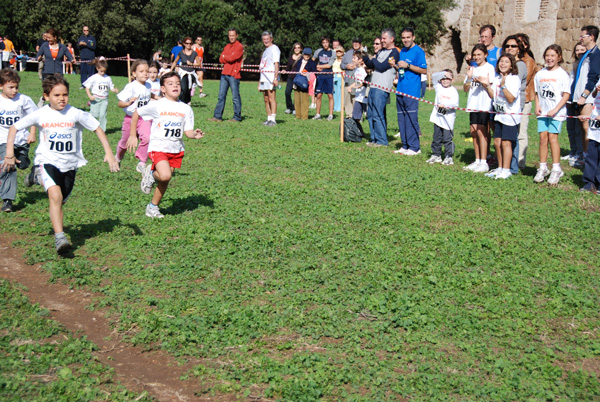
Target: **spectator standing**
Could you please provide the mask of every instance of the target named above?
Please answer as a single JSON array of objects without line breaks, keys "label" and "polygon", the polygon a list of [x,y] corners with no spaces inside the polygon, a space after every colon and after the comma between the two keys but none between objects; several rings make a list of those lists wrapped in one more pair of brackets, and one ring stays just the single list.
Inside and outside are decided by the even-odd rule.
[{"label": "spectator standing", "polygon": [[220,80],[218,100],[213,117],[208,119],[210,121],[221,122],[228,90],[230,87],[233,99],[234,117],[229,121],[236,122],[241,122],[241,109],[242,105],[239,90],[239,85],[241,77],[240,71],[243,59],[244,53],[243,45],[238,40],[238,31],[234,28],[230,28],[228,32],[229,43],[225,47],[219,58],[219,62],[224,64]]},{"label": "spectator standing", "polygon": [[182,102],[189,105],[191,101],[191,92],[194,84],[197,84],[197,77],[195,72],[196,66],[200,64],[200,60],[196,52],[192,48],[193,43],[191,37],[186,37],[183,41],[184,47],[175,58],[171,66],[172,71],[176,71],[175,67],[178,63],[179,65],[180,86],[181,84],[179,99]]},{"label": "spectator standing", "polygon": [[[36,47],[36,53],[38,52],[42,45],[48,41],[47,38],[47,34],[45,31],[37,42]],[[44,60],[42,56],[42,60],[38,59],[38,75],[40,80],[44,79],[43,78],[42,71],[43,73],[44,65]]]},{"label": "spectator standing", "polygon": [[[294,86],[295,91],[294,95],[296,118],[302,120],[307,120],[310,101],[309,88],[303,88],[298,85],[289,84],[287,85]],[[312,49],[307,47],[302,50],[302,58],[295,65],[293,71],[296,71],[306,78],[306,83],[308,84],[310,72],[316,72],[316,62],[311,58],[312,54]],[[292,76],[295,78],[297,74]]]},{"label": "spectator standing", "polygon": [[46,61],[44,66],[43,75],[44,79],[49,76],[55,74],[63,75],[63,58],[65,57],[70,61],[74,60],[67,47],[58,41],[59,33],[51,27],[46,34],[48,41],[41,46],[37,53],[38,61],[44,58]]},{"label": "spectator standing", "polygon": [[[398,70],[398,81],[397,90],[404,94],[419,98],[421,94],[421,74],[427,74],[427,65],[424,51],[414,42],[415,38],[414,32],[412,28],[404,28],[401,33],[401,38],[404,46],[400,52],[400,59],[395,66]],[[397,95],[396,98],[398,117],[399,130],[401,134],[402,146],[397,152],[404,155],[413,156],[421,153],[420,148],[418,114],[419,101],[403,95]]]},{"label": "spectator standing", "polygon": [[183,50],[182,41],[180,40],[178,40],[176,46],[172,48],[170,55],[171,59],[171,65],[175,59],[179,54],[180,51]]},{"label": "spectator standing", "polygon": [[523,45],[525,51],[521,60],[525,63],[527,69],[527,73],[524,103],[519,130],[518,145],[517,144],[518,154],[517,158],[518,162],[518,168],[522,170],[526,167],[526,156],[528,145],[528,134],[529,114],[532,110],[532,103],[535,99],[534,77],[536,72],[538,71],[538,68],[530,50],[530,41],[528,35],[521,33],[516,34],[516,35]]},{"label": "spectator standing", "polygon": [[[568,155],[561,157],[562,160],[566,160],[572,167],[578,160],[583,158],[583,145],[582,141],[581,127],[578,119],[569,118],[566,120],[566,124],[570,146],[570,152]],[[576,71],[581,58],[587,51],[586,47],[582,43],[577,43],[574,48],[573,53],[574,60],[572,61],[573,69],[570,74],[570,87],[572,87],[573,82]],[[570,100],[567,103],[567,116],[575,116],[579,113],[575,103]]]},{"label": "spectator standing", "polygon": [[[399,57],[399,53],[395,46],[395,31],[391,28],[385,28],[382,32],[380,40],[383,49],[378,51],[373,59],[369,58],[367,55],[363,56],[363,60],[366,66],[373,71],[371,79],[371,83],[384,88],[392,88],[396,73],[394,66]],[[367,117],[369,124],[371,135],[371,140],[367,145],[373,147],[388,146],[387,131],[387,125],[385,117],[385,107],[386,103],[389,98],[389,93],[374,86],[370,88],[368,99],[368,106]]]},{"label": "spectator standing", "polygon": [[342,73],[341,64],[342,59],[344,54],[344,50],[341,46],[336,48],[334,48],[336,57],[332,67],[332,71],[334,72],[334,89],[333,93],[334,97],[334,112],[341,112],[341,94],[342,82],[343,78],[341,74]]},{"label": "spectator standing", "polygon": [[[357,66],[353,62],[353,57],[355,52],[360,52],[362,47],[362,40],[358,37],[353,39],[352,48],[347,51],[344,55],[342,59],[340,67],[344,71],[345,75],[344,79],[346,87],[351,86],[354,82],[354,73]],[[353,102],[355,93],[348,93],[345,97],[344,108],[346,117],[351,117],[353,110]]]},{"label": "spectator standing", "polygon": [[83,83],[91,76],[95,74],[95,67],[91,64],[96,55],[97,42],[94,36],[90,35],[88,26],[83,26],[82,30],[83,34],[79,38],[78,42],[80,61],[81,86],[83,89]]},{"label": "spectator standing", "polygon": [[[323,94],[327,94],[329,102],[329,114],[327,120],[333,120],[333,114],[334,101],[333,96],[333,74],[318,74],[316,80],[316,86],[315,90],[316,98],[316,114],[313,118],[315,121],[321,119],[320,110],[321,112],[322,98]],[[317,71],[323,73],[331,73],[333,64],[335,59],[334,53],[330,47],[330,38],[323,36],[321,39],[322,48],[317,49],[314,55],[313,60],[317,61]]]},{"label": "spectator standing", "polygon": [[[480,28],[479,35],[479,44],[483,44],[487,50],[487,54],[486,61],[490,64],[495,68],[496,64],[501,52],[501,49],[495,46],[493,42],[496,35],[496,28],[492,25],[485,25]],[[472,55],[466,55],[465,60],[468,64],[475,67],[475,65],[472,61]]]},{"label": "spectator standing", "polygon": [[[300,42],[296,42],[293,46],[292,50],[288,58],[288,61],[286,67],[286,71],[297,71],[296,67],[298,63],[306,64],[302,62],[303,57],[303,47]],[[296,114],[295,107],[295,103],[292,98],[293,84],[295,74],[288,74],[287,77],[285,94],[286,102],[286,107],[285,114]],[[308,92],[305,93],[308,95]]]},{"label": "spectator standing", "polygon": [[0,69],[4,68],[3,67],[4,61],[4,54],[6,46],[4,42],[2,37],[0,35]]},{"label": "spectator standing", "polygon": [[[199,59],[200,67],[196,71],[200,95],[199,93],[200,98],[207,96],[203,91],[203,78],[205,70],[203,66],[204,56],[204,46],[202,45],[203,39],[201,36],[196,36],[195,42],[193,46],[193,50],[197,53]],[[193,92],[192,95],[193,97]]]},{"label": "spectator standing", "polygon": [[267,120],[262,124],[266,126],[276,126],[276,113],[277,109],[276,96],[276,90],[279,83],[278,76],[281,50],[273,42],[273,34],[269,31],[262,32],[262,39],[265,49],[261,57],[260,68],[261,73],[258,88],[263,94],[267,116]]}]

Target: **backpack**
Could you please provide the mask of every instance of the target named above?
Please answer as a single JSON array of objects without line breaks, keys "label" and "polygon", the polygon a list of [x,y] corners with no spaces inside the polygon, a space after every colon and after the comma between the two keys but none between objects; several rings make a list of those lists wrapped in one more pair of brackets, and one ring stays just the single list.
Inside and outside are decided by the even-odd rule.
[{"label": "backpack", "polygon": [[344,142],[362,142],[362,134],[359,129],[354,119],[348,118],[344,118],[344,134],[343,136]]}]

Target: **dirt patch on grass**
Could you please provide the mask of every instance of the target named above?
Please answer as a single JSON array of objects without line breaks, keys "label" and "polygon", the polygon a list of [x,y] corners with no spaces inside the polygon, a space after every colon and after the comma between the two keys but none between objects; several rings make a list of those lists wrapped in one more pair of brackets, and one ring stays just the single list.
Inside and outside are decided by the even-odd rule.
[{"label": "dirt patch on grass", "polygon": [[28,289],[24,292],[31,301],[50,311],[51,318],[57,321],[76,335],[84,335],[100,349],[94,353],[103,364],[114,368],[116,375],[116,379],[129,389],[136,392],[145,392],[160,401],[234,401],[240,399],[233,395],[226,395],[206,397],[199,397],[195,395],[202,386],[201,382],[184,381],[180,380],[190,367],[178,366],[175,359],[164,351],[148,351],[141,347],[136,347],[121,341],[121,335],[111,328],[103,310],[90,311],[86,308],[92,301],[94,294],[80,289],[70,289],[67,285],[59,283],[49,284],[50,274],[41,270],[39,265],[25,265],[23,257],[23,252],[11,246],[12,240],[5,236],[0,236],[0,277],[23,285]]}]

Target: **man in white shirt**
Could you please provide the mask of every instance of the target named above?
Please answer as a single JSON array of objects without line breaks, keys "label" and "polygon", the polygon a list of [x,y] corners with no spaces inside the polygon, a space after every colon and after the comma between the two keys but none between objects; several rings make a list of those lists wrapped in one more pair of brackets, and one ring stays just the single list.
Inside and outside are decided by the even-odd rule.
[{"label": "man in white shirt", "polygon": [[269,31],[264,31],[262,35],[262,41],[266,48],[261,57],[260,68],[261,73],[258,88],[259,91],[263,92],[267,118],[263,125],[268,126],[276,126],[276,111],[277,107],[276,98],[276,90],[279,83],[278,76],[280,57],[281,52],[277,45],[273,44],[273,34]]}]

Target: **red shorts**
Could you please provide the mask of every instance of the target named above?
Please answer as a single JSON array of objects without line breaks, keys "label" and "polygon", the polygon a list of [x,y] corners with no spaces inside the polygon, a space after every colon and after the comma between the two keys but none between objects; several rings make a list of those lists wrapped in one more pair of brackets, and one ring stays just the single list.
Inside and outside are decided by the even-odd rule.
[{"label": "red shorts", "polygon": [[154,170],[157,163],[161,161],[168,161],[171,167],[176,168],[181,168],[183,156],[184,156],[184,151],[177,153],[152,152],[147,155],[153,163],[151,169]]}]

